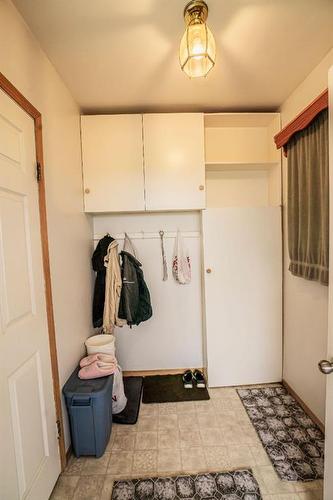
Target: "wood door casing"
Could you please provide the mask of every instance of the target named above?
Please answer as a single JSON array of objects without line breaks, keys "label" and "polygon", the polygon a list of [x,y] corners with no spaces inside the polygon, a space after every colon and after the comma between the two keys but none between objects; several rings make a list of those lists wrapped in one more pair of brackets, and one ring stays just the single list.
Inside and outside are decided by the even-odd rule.
[{"label": "wood door casing", "polygon": [[40,167],[40,179],[38,185],[39,211],[42,252],[42,257],[47,318],[49,343],[51,362],[55,408],[59,431],[59,449],[62,471],[66,465],[66,456],[62,410],[61,401],[61,391],[59,377],[58,360],[56,342],[55,325],[53,308],[52,289],[48,237],[45,184],[44,169],[45,171],[43,151],[42,122],[42,115],[7,78],[0,71],[0,89],[2,90],[34,120],[36,160]]}]

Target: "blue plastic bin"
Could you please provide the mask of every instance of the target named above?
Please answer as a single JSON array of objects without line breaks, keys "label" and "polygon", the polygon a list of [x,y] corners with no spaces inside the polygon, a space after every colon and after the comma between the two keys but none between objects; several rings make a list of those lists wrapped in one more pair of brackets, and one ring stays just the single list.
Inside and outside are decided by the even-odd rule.
[{"label": "blue plastic bin", "polygon": [[73,451],[76,457],[84,455],[92,455],[99,457],[103,455],[111,435],[112,419],[112,397],[113,375],[96,379],[88,380],[81,380],[78,376],[79,367],[77,368],[70,377],[63,388],[63,392],[65,399],[69,417]]}]

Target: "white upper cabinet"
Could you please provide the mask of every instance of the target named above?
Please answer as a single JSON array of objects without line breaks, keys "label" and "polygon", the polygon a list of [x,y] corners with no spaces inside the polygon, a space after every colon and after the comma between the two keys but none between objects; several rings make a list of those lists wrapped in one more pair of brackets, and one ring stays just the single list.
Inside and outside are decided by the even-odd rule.
[{"label": "white upper cabinet", "polygon": [[185,114],[155,114],[139,115],[98,115],[81,117],[84,190],[85,212],[122,212],[170,210],[189,210],[205,208],[204,118],[202,113],[187,113]]},{"label": "white upper cabinet", "polygon": [[120,212],[141,211],[145,210],[142,129],[142,115],[98,115],[94,116],[81,116],[81,122],[85,211],[90,212]]},{"label": "white upper cabinet", "polygon": [[202,113],[167,113],[163,114],[147,114],[143,116],[144,154],[145,174],[146,210],[181,210],[200,209],[205,207],[205,170],[204,147],[204,121]]}]

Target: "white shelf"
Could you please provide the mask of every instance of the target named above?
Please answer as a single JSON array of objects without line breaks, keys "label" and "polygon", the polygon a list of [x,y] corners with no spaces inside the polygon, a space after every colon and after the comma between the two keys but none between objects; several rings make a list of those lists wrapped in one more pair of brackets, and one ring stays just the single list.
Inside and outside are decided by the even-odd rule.
[{"label": "white shelf", "polygon": [[205,162],[206,171],[215,171],[238,170],[268,170],[277,165],[278,165],[278,162],[250,162],[252,163],[244,162]]}]

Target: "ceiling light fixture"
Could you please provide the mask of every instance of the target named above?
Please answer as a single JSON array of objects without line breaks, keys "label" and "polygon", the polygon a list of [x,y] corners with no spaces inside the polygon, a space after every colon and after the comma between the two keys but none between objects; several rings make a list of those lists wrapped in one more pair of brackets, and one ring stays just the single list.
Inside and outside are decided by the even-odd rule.
[{"label": "ceiling light fixture", "polygon": [[206,24],[208,13],[208,5],[202,0],[192,0],[185,6],[184,13],[184,17],[186,29],[181,41],[179,55],[181,68],[190,78],[197,77],[205,77],[213,67],[215,63],[216,50],[214,36]]}]

